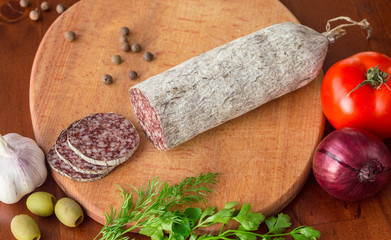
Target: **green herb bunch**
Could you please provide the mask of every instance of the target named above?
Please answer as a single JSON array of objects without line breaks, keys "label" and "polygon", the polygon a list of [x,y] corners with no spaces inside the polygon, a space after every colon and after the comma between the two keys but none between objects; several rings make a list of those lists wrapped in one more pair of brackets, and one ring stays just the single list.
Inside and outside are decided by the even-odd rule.
[{"label": "green herb bunch", "polygon": [[[133,191],[128,193],[120,186],[120,190],[124,200],[119,213],[111,206],[110,213],[105,213],[105,224],[100,232],[95,238],[115,240],[113,239],[119,239],[123,240],[128,239],[125,234],[133,230],[138,229],[140,234],[148,236],[153,240],[215,240],[219,239],[224,240],[234,239],[249,240],[281,240],[290,235],[294,240],[315,240],[320,237],[320,232],[310,227],[301,226],[294,229],[289,232],[285,232],[291,225],[289,216],[281,213],[274,217],[265,218],[261,213],[252,213],[250,204],[243,204],[239,211],[236,207],[238,202],[230,202],[226,204],[224,208],[216,212],[216,207],[209,207],[204,210],[198,207],[188,207],[182,211],[171,209],[174,207],[201,201],[206,202],[205,197],[212,190],[204,185],[217,183],[217,173],[208,173],[206,174],[201,174],[197,177],[190,177],[186,178],[179,183],[171,186],[166,182],[161,182],[156,178],[149,182],[146,187],[141,187],[139,190],[133,187]],[[205,228],[215,224],[221,224],[221,231],[216,235],[208,234],[198,235],[195,230]],[[238,229],[225,230],[225,225],[231,221],[237,221],[239,225]],[[264,221],[268,229],[267,233],[261,234],[256,232]],[[133,195],[137,195],[137,199],[134,199]],[[137,201],[133,205],[133,200]]]}]

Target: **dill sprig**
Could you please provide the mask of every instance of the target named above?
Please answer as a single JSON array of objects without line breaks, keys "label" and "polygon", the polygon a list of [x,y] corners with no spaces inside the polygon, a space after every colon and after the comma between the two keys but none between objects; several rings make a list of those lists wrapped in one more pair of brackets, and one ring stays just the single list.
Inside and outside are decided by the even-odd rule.
[{"label": "dill sprig", "polygon": [[[184,179],[179,183],[171,186],[166,182],[161,182],[157,176],[145,186],[138,189],[132,186],[133,190],[128,193],[119,185],[119,189],[123,198],[123,203],[118,213],[111,204],[110,209],[110,213],[105,213],[105,224],[99,233],[94,239],[98,239],[99,235],[101,240],[112,240],[116,239],[120,240],[124,240],[128,239],[125,234],[135,229],[141,229],[146,227],[155,226],[163,221],[169,221],[165,224],[171,224],[182,221],[173,215],[168,217],[169,213],[173,206],[180,205],[189,204],[201,201],[205,202],[205,195],[212,190],[203,184],[216,184],[217,173],[209,173],[205,174],[201,173],[198,177],[188,177]],[[136,199],[133,198],[136,194]],[[126,226],[131,223],[131,226]],[[135,204],[132,203],[136,200]]]}]

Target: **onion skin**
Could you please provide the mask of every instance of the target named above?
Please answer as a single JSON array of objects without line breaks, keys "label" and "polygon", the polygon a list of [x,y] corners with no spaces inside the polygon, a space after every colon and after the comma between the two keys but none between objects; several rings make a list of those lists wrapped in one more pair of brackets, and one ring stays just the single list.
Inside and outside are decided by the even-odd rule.
[{"label": "onion skin", "polygon": [[367,132],[361,130],[349,128],[345,128],[331,133],[322,140],[315,151],[313,159],[313,172],[317,181],[322,188],[334,197],[347,201],[355,201],[364,199],[373,195],[383,189],[390,179],[391,175],[391,155],[385,144],[377,137]]}]

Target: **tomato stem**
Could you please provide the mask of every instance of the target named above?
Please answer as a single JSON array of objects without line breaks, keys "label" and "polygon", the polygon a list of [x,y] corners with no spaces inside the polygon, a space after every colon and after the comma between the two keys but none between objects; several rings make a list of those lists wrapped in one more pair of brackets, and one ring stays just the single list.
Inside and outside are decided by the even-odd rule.
[{"label": "tomato stem", "polygon": [[374,88],[375,89],[376,87],[376,90],[380,90],[383,83],[391,92],[391,88],[385,83],[389,80],[390,76],[390,75],[378,69],[379,65],[378,65],[374,68],[369,68],[366,74],[366,79],[355,88],[349,92],[347,96],[349,97],[352,92],[365,85],[368,84]]}]

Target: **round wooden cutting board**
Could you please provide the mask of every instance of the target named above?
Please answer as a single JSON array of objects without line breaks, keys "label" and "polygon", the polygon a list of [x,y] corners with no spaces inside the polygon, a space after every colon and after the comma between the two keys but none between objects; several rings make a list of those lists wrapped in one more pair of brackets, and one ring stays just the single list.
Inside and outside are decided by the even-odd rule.
[{"label": "round wooden cutting board", "polygon": [[[54,143],[58,135],[74,121],[92,113],[101,112],[114,112],[125,116],[134,123],[141,136],[141,143],[135,154],[127,161],[101,180],[85,183],[72,181],[53,172],[53,177],[68,195],[79,201],[90,217],[103,224],[104,220],[103,211],[109,211],[110,203],[116,208],[121,207],[122,199],[116,184],[128,189],[130,184],[138,188],[157,176],[162,180],[174,184],[186,177],[217,171],[219,183],[213,187],[214,193],[208,196],[208,206],[222,207],[228,202],[251,203],[253,210],[268,215],[273,214],[285,207],[297,194],[305,182],[311,170],[312,154],[323,134],[324,120],[320,102],[320,90],[322,75],[305,87],[262,106],[240,117],[208,131],[185,143],[167,152],[157,150],[140,129],[129,100],[128,89],[135,84],[172,67],[192,57],[262,28],[284,21],[297,22],[294,16],[277,0],[243,0],[227,1],[222,0],[204,1],[187,0],[179,1],[172,0],[150,1],[124,0],[109,1],[105,0],[83,0],[71,7],[54,22],[44,37],[37,52],[31,75],[30,98],[32,120],[36,141],[47,151]],[[140,53],[122,52],[119,40],[122,25],[130,28],[129,42],[139,42],[143,48]],[[77,36],[77,41],[69,42],[63,38],[66,30],[73,30]],[[110,85],[103,84],[101,78],[107,73],[113,76],[114,82]],[[142,56],[145,51],[151,51],[156,57],[150,62],[144,61]],[[111,57],[116,54],[122,55],[123,63],[116,65],[111,62]],[[127,73],[133,69],[140,75],[137,80],[129,80]]]}]

